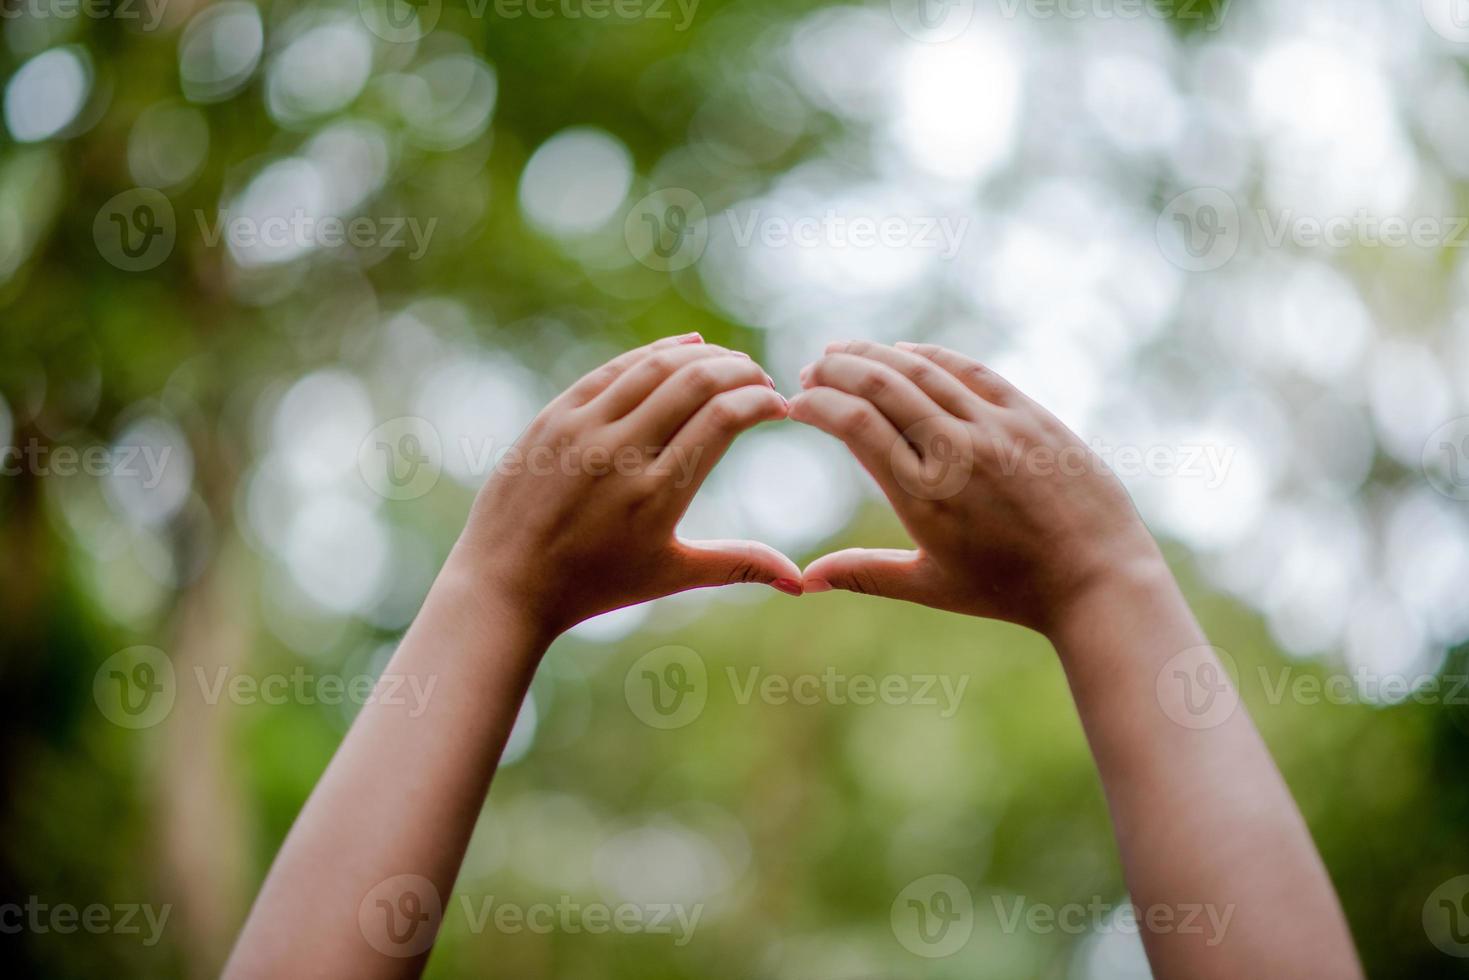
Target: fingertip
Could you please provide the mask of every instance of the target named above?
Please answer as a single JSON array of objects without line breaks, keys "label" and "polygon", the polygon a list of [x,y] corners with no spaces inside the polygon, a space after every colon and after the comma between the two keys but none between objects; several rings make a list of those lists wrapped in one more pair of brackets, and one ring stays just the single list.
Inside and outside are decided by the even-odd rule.
[{"label": "fingertip", "polygon": [[832,585],[827,579],[816,577],[804,578],[802,583],[804,592],[811,593],[821,593],[834,590]]},{"label": "fingertip", "polygon": [[916,351],[918,346],[915,342],[899,341],[892,345],[897,349],[910,352]]},{"label": "fingertip", "polygon": [[676,343],[681,344],[694,344],[703,343],[704,340],[699,332],[695,331],[681,335],[675,338]]},{"label": "fingertip", "polygon": [[781,592],[788,595],[797,597],[803,594],[803,583],[796,580],[785,578],[779,578],[769,583],[772,587]]}]

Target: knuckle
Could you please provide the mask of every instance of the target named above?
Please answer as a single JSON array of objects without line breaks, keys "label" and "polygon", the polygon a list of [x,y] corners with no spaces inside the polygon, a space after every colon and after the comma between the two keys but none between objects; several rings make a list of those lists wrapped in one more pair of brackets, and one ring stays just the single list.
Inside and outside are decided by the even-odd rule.
[{"label": "knuckle", "polygon": [[870,370],[863,377],[859,383],[861,392],[865,397],[872,397],[880,395],[890,387],[888,379],[882,372],[875,370]]},{"label": "knuckle", "polygon": [[706,362],[701,361],[687,366],[680,372],[682,381],[691,392],[701,392],[710,390],[716,386],[718,381],[717,372]]},{"label": "knuckle", "polygon": [[673,352],[661,351],[650,356],[646,362],[649,370],[658,375],[665,376],[673,372],[680,362]]},{"label": "knuckle", "polygon": [[872,427],[873,419],[871,412],[866,407],[858,406],[844,410],[838,421],[839,427],[842,432],[850,436],[856,436],[866,433]]},{"label": "knuckle", "polygon": [[713,400],[709,403],[706,409],[711,426],[717,430],[727,430],[735,428],[740,424],[742,415],[738,408],[732,399],[720,397]]}]

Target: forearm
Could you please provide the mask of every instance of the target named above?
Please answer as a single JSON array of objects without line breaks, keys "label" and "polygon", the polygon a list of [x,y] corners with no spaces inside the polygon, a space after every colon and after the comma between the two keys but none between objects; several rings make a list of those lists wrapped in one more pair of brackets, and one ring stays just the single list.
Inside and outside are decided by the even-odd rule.
[{"label": "forearm", "polygon": [[[1051,629],[1106,791],[1131,895],[1154,974],[1159,977],[1317,976],[1338,978],[1361,975],[1352,943],[1331,884],[1293,799],[1238,697],[1161,558],[1144,554],[1115,575],[1085,592]],[[1215,688],[1215,702],[1208,702],[1200,680]]]},{"label": "forearm", "polygon": [[[232,977],[299,975],[373,977],[413,976],[421,970],[437,918],[412,924],[406,914],[429,912],[436,901],[446,904],[486,792],[543,647],[543,640],[521,623],[515,610],[498,608],[465,557],[456,552],[434,584],[421,611],[383,673],[403,690],[426,692],[422,698],[382,697],[365,705],[293,827],[268,876],[225,972]],[[391,881],[402,874],[420,878]]]}]

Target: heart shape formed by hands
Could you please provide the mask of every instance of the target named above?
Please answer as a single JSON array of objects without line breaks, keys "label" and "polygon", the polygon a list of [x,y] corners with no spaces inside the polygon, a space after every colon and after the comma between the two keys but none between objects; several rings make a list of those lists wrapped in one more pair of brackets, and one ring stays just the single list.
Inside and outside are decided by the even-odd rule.
[{"label": "heart shape formed by hands", "polygon": [[[556,633],[591,615],[687,589],[759,581],[793,595],[840,588],[1041,627],[1051,611],[1111,563],[1156,556],[1156,548],[1121,485],[1085,444],[1049,413],[977,361],[935,345],[838,342],[801,372],[802,391],[787,403],[766,373],[748,357],[688,334],[629,351],[587,375],[547,406],[512,449],[532,479],[500,472],[482,489],[460,545],[478,555],[508,593]],[[841,440],[877,482],[917,546],[914,550],[852,549],[819,557],[803,571],[778,550],[754,541],[683,541],[673,533],[693,496],[735,437],[758,423],[785,418],[813,426]]]}]

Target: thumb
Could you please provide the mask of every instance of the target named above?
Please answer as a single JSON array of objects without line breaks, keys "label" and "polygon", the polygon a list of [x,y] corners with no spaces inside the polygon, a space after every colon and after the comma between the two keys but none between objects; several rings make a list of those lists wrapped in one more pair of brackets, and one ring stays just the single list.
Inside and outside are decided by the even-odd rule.
[{"label": "thumb", "polygon": [[824,592],[832,588],[916,602],[925,603],[931,591],[930,568],[926,560],[918,551],[908,550],[856,548],[827,554],[811,563],[803,572],[803,587],[806,592]]},{"label": "thumb", "polygon": [[681,574],[679,584],[684,589],[721,586],[740,583],[764,583],[790,595],[802,594],[800,569],[787,557],[772,547],[757,542],[741,540],[679,541],[676,545]]}]

